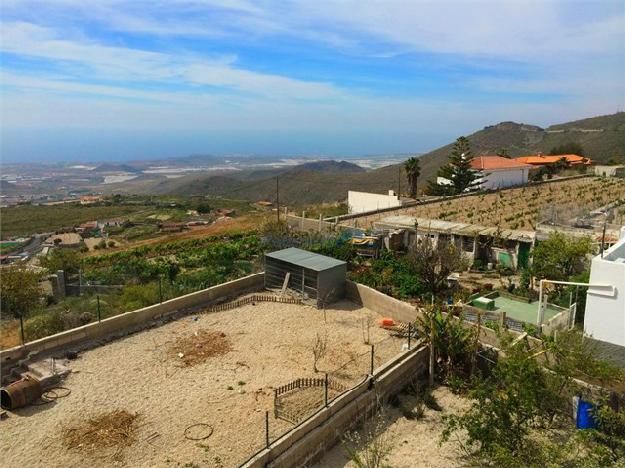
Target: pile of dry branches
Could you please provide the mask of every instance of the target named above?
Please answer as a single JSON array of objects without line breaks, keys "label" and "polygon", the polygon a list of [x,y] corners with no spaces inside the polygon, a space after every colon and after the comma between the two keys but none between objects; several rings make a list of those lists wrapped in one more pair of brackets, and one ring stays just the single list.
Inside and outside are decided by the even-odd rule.
[{"label": "pile of dry branches", "polygon": [[193,366],[207,360],[208,358],[225,354],[232,350],[232,345],[229,339],[223,332],[219,332],[204,330],[199,330],[191,335],[179,338],[169,346],[169,355],[174,359],[181,362],[184,366]]},{"label": "pile of dry branches", "polygon": [[115,410],[86,420],[75,426],[68,427],[63,430],[62,436],[62,440],[65,446],[70,449],[76,449],[94,454],[105,449],[115,449],[114,457],[119,458],[123,449],[132,445],[136,440],[137,421],[138,415],[129,412],[125,410]]}]

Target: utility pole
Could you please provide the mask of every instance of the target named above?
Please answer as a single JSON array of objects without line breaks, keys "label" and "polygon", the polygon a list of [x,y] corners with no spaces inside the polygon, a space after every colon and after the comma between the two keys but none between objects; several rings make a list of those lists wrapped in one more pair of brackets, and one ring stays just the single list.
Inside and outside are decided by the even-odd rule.
[{"label": "utility pole", "polygon": [[279,176],[276,176],[276,202],[277,208],[276,213],[277,211],[277,220],[279,224],[280,222],[280,212],[279,193]]},{"label": "utility pole", "polygon": [[401,164],[399,164],[398,167],[398,190],[397,195],[399,199],[401,196]]}]

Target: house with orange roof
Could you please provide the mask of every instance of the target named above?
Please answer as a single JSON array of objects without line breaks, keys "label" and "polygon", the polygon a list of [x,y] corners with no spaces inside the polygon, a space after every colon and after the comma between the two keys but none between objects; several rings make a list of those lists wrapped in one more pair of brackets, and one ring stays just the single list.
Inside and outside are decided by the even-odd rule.
[{"label": "house with orange roof", "polygon": [[529,172],[533,166],[521,162],[517,160],[494,155],[475,156],[471,162],[471,168],[482,173],[480,189],[498,189],[526,184],[528,181]]},{"label": "house with orange roof", "polygon": [[563,159],[564,159],[569,166],[590,165],[592,164],[592,160],[579,155],[572,154],[554,155],[543,155],[541,152],[535,155],[525,156],[515,158],[516,161],[536,167],[552,165]]}]

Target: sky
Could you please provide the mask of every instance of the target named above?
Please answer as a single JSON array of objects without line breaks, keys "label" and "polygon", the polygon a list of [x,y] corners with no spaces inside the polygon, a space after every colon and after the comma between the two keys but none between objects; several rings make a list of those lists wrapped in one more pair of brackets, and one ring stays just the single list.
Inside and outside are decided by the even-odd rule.
[{"label": "sky", "polygon": [[242,154],[352,156],[374,154],[424,152],[491,124],[509,120],[544,126],[625,109],[625,3],[621,0],[540,0],[457,1],[292,0],[269,1],[221,0],[3,0],[1,13],[0,74],[1,149],[3,162],[38,162],[141,159],[203,154]]}]

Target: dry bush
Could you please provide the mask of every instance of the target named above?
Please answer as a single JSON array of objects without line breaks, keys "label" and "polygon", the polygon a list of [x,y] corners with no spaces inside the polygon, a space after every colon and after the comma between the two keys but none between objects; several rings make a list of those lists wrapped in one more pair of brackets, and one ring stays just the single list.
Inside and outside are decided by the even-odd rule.
[{"label": "dry bush", "polygon": [[352,463],[359,468],[383,468],[388,467],[387,459],[394,447],[394,442],[385,430],[387,426],[387,417],[385,409],[378,398],[373,414],[367,414],[361,427],[357,430],[347,432],[343,438],[343,446]]},{"label": "dry bush", "polygon": [[67,427],[62,431],[62,442],[69,449],[76,449],[94,454],[106,449],[116,449],[112,457],[120,459],[123,450],[137,441],[136,435],[138,414],[134,414],[124,410],[115,410],[80,422],[77,426]]},{"label": "dry bush", "polygon": [[170,345],[169,350],[170,357],[180,362],[185,366],[193,366],[204,362],[209,358],[226,354],[233,349],[230,339],[222,332],[203,330],[199,330],[191,335],[183,337],[179,337],[175,342]]},{"label": "dry bush", "polygon": [[327,334],[322,337],[317,332],[315,342],[312,349],[313,357],[314,361],[313,362],[313,369],[315,373],[318,372],[317,363],[326,355],[327,347]]}]

